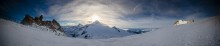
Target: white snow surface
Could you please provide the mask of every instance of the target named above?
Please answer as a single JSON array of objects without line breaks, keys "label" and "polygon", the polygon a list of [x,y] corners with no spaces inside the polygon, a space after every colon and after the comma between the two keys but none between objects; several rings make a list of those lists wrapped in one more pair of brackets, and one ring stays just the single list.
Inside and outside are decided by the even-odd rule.
[{"label": "white snow surface", "polygon": [[219,32],[220,27],[219,26],[220,21],[216,18],[220,18],[219,16],[217,17],[213,17],[196,21],[194,23],[190,24],[183,25],[179,26],[173,26],[173,25],[163,28],[159,28],[158,30],[152,31],[146,33],[124,37],[117,38],[103,39],[89,39],[73,38],[69,37],[61,36],[54,35],[54,33],[48,31],[44,31],[37,28],[30,27],[19,24],[9,21],[2,19],[0,19],[0,24],[2,24],[0,28],[1,28],[1,34],[4,35],[0,37],[6,38],[5,40],[6,46],[218,46],[219,44],[219,42],[215,40],[219,40],[220,37],[219,36],[220,30]]}]

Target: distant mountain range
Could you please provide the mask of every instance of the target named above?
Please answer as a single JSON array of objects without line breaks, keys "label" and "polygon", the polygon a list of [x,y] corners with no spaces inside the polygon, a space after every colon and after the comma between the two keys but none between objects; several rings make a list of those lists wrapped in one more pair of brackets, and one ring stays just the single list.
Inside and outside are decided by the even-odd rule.
[{"label": "distant mountain range", "polygon": [[110,27],[104,24],[99,22],[100,21],[96,21],[90,24],[84,25],[82,25],[80,24],[76,26],[67,26],[63,27],[64,31],[66,32],[68,36],[73,37],[81,38],[92,39],[103,39],[107,38],[120,37],[131,35],[134,33],[130,33],[125,30],[120,29],[114,26],[115,27]]},{"label": "distant mountain range", "polygon": [[43,21],[42,18],[43,20],[43,15],[42,15],[38,17],[32,17],[29,15],[25,15],[24,19],[21,22],[21,24],[30,26],[34,27],[33,26],[38,28],[42,28],[43,25],[43,28],[47,29],[51,29],[49,30],[55,32],[59,32],[63,35],[70,37],[80,38],[91,39],[102,39],[111,38],[118,37],[122,37],[135,34],[139,34],[144,33],[150,31],[152,31],[152,29],[147,29],[143,28],[145,29],[129,28],[128,30],[124,30],[116,27],[117,26],[111,27],[109,27],[109,26],[102,23],[98,21],[92,22],[94,23],[84,25],[80,24],[79,24],[76,26],[60,26],[60,24],[54,19],[51,21]]}]

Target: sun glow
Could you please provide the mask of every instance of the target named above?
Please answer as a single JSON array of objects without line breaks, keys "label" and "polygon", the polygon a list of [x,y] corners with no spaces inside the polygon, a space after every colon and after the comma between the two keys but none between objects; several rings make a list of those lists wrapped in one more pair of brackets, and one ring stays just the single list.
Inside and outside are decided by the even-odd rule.
[{"label": "sun glow", "polygon": [[99,19],[101,18],[97,15],[93,15],[92,17],[91,15],[91,21],[93,22],[101,20]]}]

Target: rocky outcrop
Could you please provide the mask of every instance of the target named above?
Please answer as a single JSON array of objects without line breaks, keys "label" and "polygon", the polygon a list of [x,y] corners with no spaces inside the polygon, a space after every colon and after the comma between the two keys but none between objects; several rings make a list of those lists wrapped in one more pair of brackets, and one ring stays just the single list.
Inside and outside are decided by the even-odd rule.
[{"label": "rocky outcrop", "polygon": [[29,15],[25,15],[24,19],[21,21],[21,24],[25,25],[29,25],[36,24],[40,26],[44,26],[48,27],[48,28],[53,30],[56,31],[57,30],[61,32],[64,32],[61,27],[59,23],[54,19],[51,21],[43,21],[42,18],[43,20],[43,15],[42,15],[38,17],[36,17],[34,18]]},{"label": "rocky outcrop", "polygon": [[28,15],[25,15],[25,17],[21,22],[21,24],[28,25],[32,25],[32,24],[34,21],[32,17]]},{"label": "rocky outcrop", "polygon": [[193,20],[187,21],[181,20],[179,20],[174,23],[175,26],[180,25],[193,23],[195,21]]}]

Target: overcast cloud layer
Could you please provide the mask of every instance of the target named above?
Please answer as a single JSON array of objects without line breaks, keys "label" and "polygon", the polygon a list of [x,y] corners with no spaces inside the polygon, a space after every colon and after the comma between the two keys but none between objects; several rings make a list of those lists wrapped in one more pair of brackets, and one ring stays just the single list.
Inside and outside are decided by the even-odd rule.
[{"label": "overcast cloud layer", "polygon": [[196,19],[203,16],[204,15],[202,11],[196,6],[191,6],[190,2],[185,2],[181,0],[168,0],[164,1],[154,0],[69,0],[61,2],[58,0],[52,0],[54,1],[48,0],[48,4],[50,5],[47,13],[41,12],[38,13],[42,14],[46,14],[48,18],[49,17],[52,17],[57,19],[61,24],[61,25],[66,26],[76,25],[80,23],[82,24],[86,24],[91,23],[89,16],[97,15],[101,17],[100,23],[101,22],[110,26],[114,26],[122,28],[150,28],[159,27],[172,26],[172,25],[176,20],[181,19],[187,20]]}]

